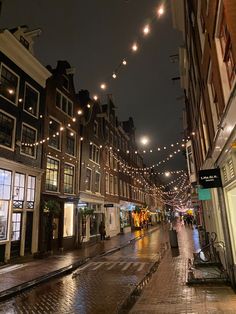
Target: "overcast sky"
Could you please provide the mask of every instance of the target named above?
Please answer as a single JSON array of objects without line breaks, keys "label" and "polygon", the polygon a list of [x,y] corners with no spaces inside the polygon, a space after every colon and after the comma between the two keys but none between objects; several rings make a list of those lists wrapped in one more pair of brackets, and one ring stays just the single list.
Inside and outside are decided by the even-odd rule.
[{"label": "overcast sky", "polygon": [[[3,4],[0,20],[0,28],[11,28],[21,25],[27,25],[31,28],[41,28],[43,32],[35,46],[35,54],[44,65],[50,64],[54,67],[57,60],[67,60],[76,70],[75,84],[77,89],[88,89],[92,94],[99,94],[99,85],[109,77],[123,58],[128,56],[128,64],[117,79],[109,83],[108,93],[112,94],[117,107],[120,120],[125,120],[131,115],[134,119],[138,137],[143,134],[150,136],[152,142],[151,147],[164,146],[180,140],[182,133],[182,115],[183,101],[175,100],[184,94],[179,85],[179,80],[173,84],[171,78],[178,76],[178,63],[170,63],[170,55],[178,53],[178,46],[183,43],[180,34],[172,29],[170,2],[165,0],[166,13],[162,18],[153,23],[153,28],[148,38],[142,39],[140,50],[136,55],[130,54],[130,47],[134,40],[138,39],[144,25],[152,19],[161,1],[149,0],[15,0],[2,0]],[[169,169],[183,168],[184,159],[179,157],[168,164]],[[149,161],[160,161],[158,153],[154,154]]]}]

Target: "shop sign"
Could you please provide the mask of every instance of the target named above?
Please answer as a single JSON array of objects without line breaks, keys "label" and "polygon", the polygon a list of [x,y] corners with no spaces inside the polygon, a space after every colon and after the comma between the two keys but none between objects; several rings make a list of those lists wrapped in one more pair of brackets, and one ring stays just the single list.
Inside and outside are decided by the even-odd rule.
[{"label": "shop sign", "polygon": [[114,204],[104,204],[105,209],[106,208],[110,207],[114,207]]},{"label": "shop sign", "polygon": [[211,200],[211,193],[209,189],[204,189],[198,188],[198,199],[201,200]]},{"label": "shop sign", "polygon": [[203,189],[209,188],[213,188],[222,187],[222,183],[221,178],[220,169],[216,168],[217,169],[200,170],[199,173],[199,183]]},{"label": "shop sign", "polygon": [[83,202],[85,203],[80,202],[82,203],[78,203],[77,206],[79,208],[87,207],[88,205],[88,203]]}]

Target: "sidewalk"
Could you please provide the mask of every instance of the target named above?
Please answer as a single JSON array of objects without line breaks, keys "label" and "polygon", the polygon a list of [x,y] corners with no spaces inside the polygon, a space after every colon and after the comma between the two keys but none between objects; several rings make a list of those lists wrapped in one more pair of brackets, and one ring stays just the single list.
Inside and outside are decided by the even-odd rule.
[{"label": "sidewalk", "polygon": [[176,257],[176,250],[171,249],[167,251],[158,268],[133,307],[130,313],[135,314],[150,314],[159,313],[163,314],[168,313],[186,314],[205,313],[236,313],[236,295],[232,289],[226,285],[198,285],[190,286],[186,285],[187,265],[187,259],[193,257],[193,252],[199,248],[198,235],[197,231],[184,226],[178,226],[179,255]]},{"label": "sidewalk", "polygon": [[158,227],[151,227],[150,230],[144,231],[143,230],[116,236],[106,241],[98,242],[93,245],[84,248],[62,253],[61,254],[53,255],[47,258],[34,260],[25,263],[11,264],[7,265],[4,267],[0,268],[0,301],[15,294],[20,291],[33,286],[41,282],[45,281],[73,270],[87,262],[90,259],[96,256],[109,254],[114,251],[118,250],[127,245],[131,242],[137,240],[151,232],[155,231]]}]

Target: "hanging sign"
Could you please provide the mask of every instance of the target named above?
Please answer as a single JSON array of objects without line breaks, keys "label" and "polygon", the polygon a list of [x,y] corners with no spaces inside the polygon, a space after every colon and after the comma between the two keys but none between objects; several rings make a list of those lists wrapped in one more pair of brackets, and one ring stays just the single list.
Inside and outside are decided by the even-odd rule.
[{"label": "hanging sign", "polygon": [[198,172],[199,176],[199,183],[203,189],[209,188],[213,188],[222,187],[222,183],[221,178],[220,169],[216,168],[217,169],[213,169],[201,170]]},{"label": "hanging sign", "polygon": [[114,204],[104,204],[105,209],[106,208],[110,207],[114,207]]},{"label": "hanging sign", "polygon": [[198,188],[198,199],[201,200],[211,200],[211,193],[209,189],[206,189]]}]

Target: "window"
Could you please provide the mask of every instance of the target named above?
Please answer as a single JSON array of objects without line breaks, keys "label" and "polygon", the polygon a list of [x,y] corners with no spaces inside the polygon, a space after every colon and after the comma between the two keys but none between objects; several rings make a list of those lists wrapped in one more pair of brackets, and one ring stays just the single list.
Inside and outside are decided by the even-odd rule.
[{"label": "window", "polygon": [[110,174],[109,181],[109,193],[113,195],[114,193],[114,188],[113,175]]},{"label": "window", "polygon": [[75,156],[75,140],[76,136],[75,132],[72,131],[68,129],[66,131],[66,152],[70,155]]},{"label": "window", "polygon": [[61,135],[60,135],[61,133],[59,132],[60,128],[60,124],[56,121],[54,119],[50,119],[49,126],[49,137],[50,137],[49,141],[49,145],[52,147],[57,149],[60,150]]},{"label": "window", "polygon": [[216,92],[213,79],[212,67],[212,63],[210,62],[208,70],[208,92],[210,101],[210,105],[212,114],[213,125],[216,133],[218,121],[219,115],[218,105],[218,101]]},{"label": "window", "polygon": [[58,191],[59,185],[59,161],[56,160],[49,157],[47,158],[46,173],[46,190],[50,191],[54,191],[54,192]]},{"label": "window", "polygon": [[203,131],[205,147],[206,147],[206,152],[208,152],[209,146],[209,139],[207,125],[206,117],[204,108],[202,103],[201,101],[200,109],[201,119]]},{"label": "window", "polygon": [[12,175],[11,171],[0,169],[0,241],[5,239],[6,241],[7,237],[8,217],[9,207],[11,196],[11,185]]},{"label": "window", "polygon": [[13,208],[22,209],[23,207],[24,200],[25,184],[25,174],[15,173],[14,182],[13,199]]},{"label": "window", "polygon": [[74,166],[66,164],[64,166],[64,192],[66,193],[73,194],[74,192]]},{"label": "window", "polygon": [[231,86],[234,80],[235,76],[236,64],[235,60],[233,56],[232,47],[232,43],[229,31],[226,23],[225,14],[223,13],[222,15],[220,27],[219,36],[220,43],[222,52],[223,60],[224,61],[226,66],[229,83],[230,87]]},{"label": "window", "polygon": [[100,160],[100,151],[99,147],[92,143],[90,143],[89,152],[89,156],[90,160],[94,161],[95,163],[99,164]]},{"label": "window", "polygon": [[36,151],[36,147],[37,146],[33,145],[36,141],[36,130],[30,127],[23,124],[22,127],[22,133],[21,140],[23,144],[22,143],[21,149],[21,153],[34,157],[35,157]]},{"label": "window", "polygon": [[27,203],[26,205],[27,209],[34,209],[35,199],[36,180],[37,179],[33,176],[28,176],[27,185],[27,194],[26,199]]},{"label": "window", "polygon": [[69,237],[73,236],[73,230],[74,220],[73,222],[74,214],[74,207],[73,203],[65,203],[64,208],[64,224],[63,233],[63,237]]},{"label": "window", "polygon": [[17,100],[18,89],[19,79],[17,75],[15,74],[8,68],[4,65],[2,64],[1,70],[0,81],[0,95],[7,99],[13,103],[16,104]]},{"label": "window", "polygon": [[114,176],[114,194],[117,195],[118,195],[118,180],[117,176]]},{"label": "window", "polygon": [[36,117],[38,116],[38,112],[39,96],[39,92],[37,91],[29,85],[27,83],[25,86],[24,107],[25,112],[26,111],[32,115]]},{"label": "window", "polygon": [[109,175],[107,172],[105,175],[105,189],[107,195],[109,192]]},{"label": "window", "polygon": [[98,122],[96,121],[94,121],[94,135],[97,136],[98,136]]},{"label": "window", "polygon": [[86,174],[85,185],[85,189],[89,191],[91,191],[91,186],[92,170],[90,168],[86,168]]},{"label": "window", "polygon": [[73,116],[73,102],[68,99],[67,97],[57,90],[56,93],[56,106],[65,113],[69,115],[69,116]]},{"label": "window", "polygon": [[12,218],[12,231],[11,240],[14,241],[20,241],[21,229],[21,213],[13,213]]},{"label": "window", "polygon": [[123,188],[123,184],[122,180],[119,181],[120,185],[120,196],[123,196],[124,195]]},{"label": "window", "polygon": [[69,80],[64,74],[62,77],[62,84],[63,88],[66,88],[64,89],[69,90]]},{"label": "window", "polygon": [[15,127],[15,119],[7,115],[0,111],[0,145],[10,148],[13,148],[13,143]]},{"label": "window", "polygon": [[95,173],[95,191],[96,193],[100,193],[100,173],[96,172]]}]

